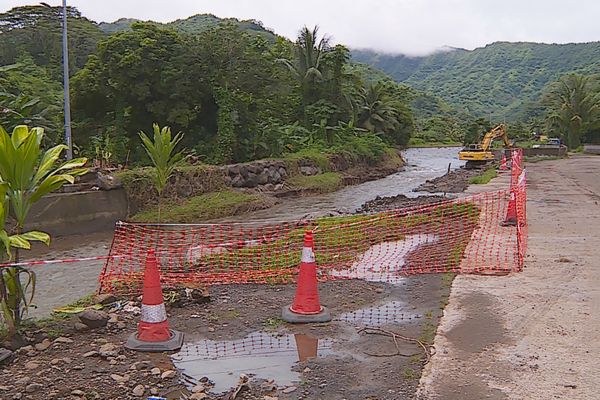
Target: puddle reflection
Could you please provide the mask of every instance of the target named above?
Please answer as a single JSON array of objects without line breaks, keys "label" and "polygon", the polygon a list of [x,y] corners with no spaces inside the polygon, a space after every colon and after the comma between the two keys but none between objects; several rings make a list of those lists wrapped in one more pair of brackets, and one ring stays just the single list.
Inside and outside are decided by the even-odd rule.
[{"label": "puddle reflection", "polygon": [[221,341],[203,340],[193,343],[186,343],[178,353],[172,356],[173,363],[182,373],[192,379],[192,383],[197,383],[202,377],[206,377],[215,384],[211,391],[215,393],[222,393],[235,386],[242,372],[260,379],[273,380],[280,386],[287,386],[300,380],[300,373],[290,370],[296,362],[327,355],[331,353],[332,339],[319,339],[301,334],[291,334],[279,336],[273,336],[263,332],[255,332],[242,339],[233,341]]},{"label": "puddle reflection", "polygon": [[363,308],[358,310],[341,314],[338,320],[361,326],[367,326],[378,327],[393,323],[406,322],[413,319],[422,317],[420,314],[410,312],[406,303],[399,301],[392,301],[381,305]]}]

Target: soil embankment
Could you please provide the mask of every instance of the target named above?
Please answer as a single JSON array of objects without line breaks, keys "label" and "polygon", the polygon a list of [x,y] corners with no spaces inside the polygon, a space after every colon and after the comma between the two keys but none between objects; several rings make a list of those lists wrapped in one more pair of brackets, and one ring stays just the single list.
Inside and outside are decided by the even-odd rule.
[{"label": "soil embankment", "polygon": [[459,169],[453,170],[442,176],[427,181],[414,190],[416,192],[445,193],[459,193],[465,191],[469,185],[469,181],[471,178],[482,174],[482,170],[461,168]]},{"label": "soil embankment", "polygon": [[[435,340],[436,354],[421,380],[420,398],[429,400],[459,398],[466,400],[495,399],[515,399],[544,400],[552,398],[584,400],[598,398],[600,359],[599,321],[596,314],[600,306],[600,276],[597,270],[598,250],[600,246],[600,157],[574,156],[567,159],[527,165],[528,197],[528,245],[524,271],[503,277],[459,276],[454,280],[451,296]],[[486,185],[479,185],[471,190],[490,190]]]},{"label": "soil embankment", "polygon": [[357,211],[357,213],[367,213],[382,212],[401,208],[414,207],[436,203],[446,200],[448,199],[444,196],[430,195],[431,196],[426,195],[414,197],[410,197],[401,194],[396,196],[384,197],[377,196],[375,199],[365,202]]}]

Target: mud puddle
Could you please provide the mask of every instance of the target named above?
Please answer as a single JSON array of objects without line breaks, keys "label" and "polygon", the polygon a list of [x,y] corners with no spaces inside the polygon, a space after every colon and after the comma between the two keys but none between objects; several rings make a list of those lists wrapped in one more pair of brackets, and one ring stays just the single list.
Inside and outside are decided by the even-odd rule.
[{"label": "mud puddle", "polygon": [[353,328],[364,327],[403,326],[419,322],[424,316],[416,308],[397,296],[402,290],[400,286],[407,285],[408,278],[402,275],[402,269],[409,254],[421,246],[438,240],[436,235],[417,234],[407,235],[404,240],[382,243],[371,247],[349,269],[332,272],[337,277],[352,278],[370,282],[382,282],[388,284],[391,291],[387,301],[367,304],[354,310],[339,314],[333,321],[340,324],[334,339],[318,339],[310,335],[295,333],[276,333],[257,331],[237,340],[221,341],[205,339],[186,343],[180,352],[172,356],[173,365],[182,372],[183,382],[190,388],[201,382],[212,393],[224,393],[236,387],[242,374],[250,376],[253,381],[266,382],[280,388],[296,385],[303,379],[301,369],[295,367],[297,363],[334,354],[338,356],[356,360],[364,359],[362,345],[348,347],[346,343],[360,340]]},{"label": "mud puddle", "polygon": [[336,320],[348,323],[354,326],[373,327],[379,327],[391,324],[395,324],[409,322],[415,319],[422,318],[422,314],[413,312],[408,304],[402,301],[393,300],[380,305],[362,308],[358,310],[341,314]]},{"label": "mud puddle", "polygon": [[293,385],[301,380],[301,373],[293,370],[294,365],[298,362],[303,362],[309,359],[326,356],[333,353],[332,347],[333,339],[320,339],[304,334],[291,334],[279,335],[262,332],[254,332],[240,340],[224,341],[202,340],[184,345],[180,352],[172,356],[173,363],[181,372],[186,379],[187,384],[192,386],[204,381],[206,385],[213,384],[209,392],[216,393],[224,393],[237,385],[241,374],[246,374],[254,380],[269,382],[280,388]]}]

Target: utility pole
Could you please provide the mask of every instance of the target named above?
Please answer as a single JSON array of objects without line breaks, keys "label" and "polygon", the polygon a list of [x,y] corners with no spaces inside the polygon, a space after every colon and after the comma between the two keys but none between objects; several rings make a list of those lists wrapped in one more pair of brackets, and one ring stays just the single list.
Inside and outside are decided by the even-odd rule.
[{"label": "utility pole", "polygon": [[[71,131],[70,99],[69,88],[69,67],[68,48],[67,25],[67,7],[66,0],[62,0],[62,39],[63,73],[64,101],[64,114],[65,140],[67,147],[67,159],[70,160],[73,158]],[[41,5],[52,10],[53,7],[44,2],[40,2]]]},{"label": "utility pole", "polygon": [[73,158],[73,152],[71,132],[70,98],[69,89],[69,65],[68,48],[67,25],[67,7],[66,0],[62,0],[63,10],[63,33],[62,40],[63,62],[64,104],[65,135],[65,139],[67,147],[67,159],[70,160]]}]

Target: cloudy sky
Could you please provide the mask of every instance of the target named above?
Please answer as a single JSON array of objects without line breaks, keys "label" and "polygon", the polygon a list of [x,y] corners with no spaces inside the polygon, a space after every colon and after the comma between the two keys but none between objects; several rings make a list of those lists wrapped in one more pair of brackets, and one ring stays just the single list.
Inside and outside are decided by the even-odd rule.
[{"label": "cloudy sky", "polygon": [[[236,17],[242,19],[257,19],[276,32],[293,39],[301,26],[319,24],[321,32],[328,33],[336,43],[342,43],[354,48],[370,48],[393,53],[424,54],[445,46],[459,47],[471,49],[496,41],[531,41],[551,43],[584,42],[600,40],[600,1],[595,0],[347,0],[105,0],[68,0],[68,4],[75,6],[87,17],[96,21],[112,21],[122,17],[127,17],[166,22],[200,13],[212,13],[220,17]],[[0,11],[4,12],[14,6],[38,3],[25,0],[0,0]],[[52,5],[59,5],[61,0],[45,0]]]}]

